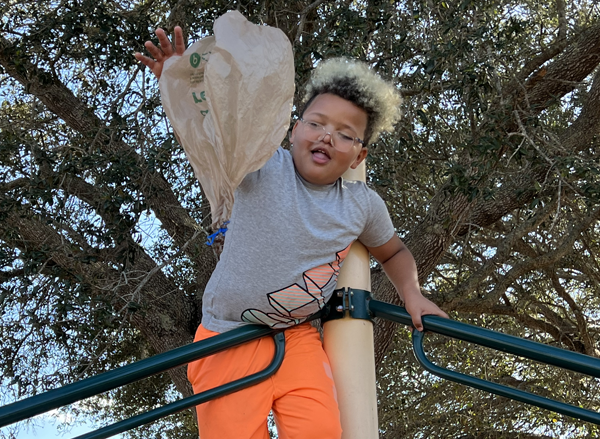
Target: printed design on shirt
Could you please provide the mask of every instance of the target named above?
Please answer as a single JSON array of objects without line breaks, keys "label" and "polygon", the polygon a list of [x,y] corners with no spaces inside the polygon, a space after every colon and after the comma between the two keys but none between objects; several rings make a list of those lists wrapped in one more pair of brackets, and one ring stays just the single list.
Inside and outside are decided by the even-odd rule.
[{"label": "printed design on shirt", "polygon": [[336,253],[336,258],[334,262],[318,266],[303,273],[305,288],[296,283],[280,290],[267,294],[269,303],[275,312],[267,313],[257,309],[246,309],[241,316],[241,320],[248,323],[254,323],[267,325],[273,328],[283,328],[300,323],[323,308],[325,304],[324,289],[337,281],[340,268],[350,249],[350,245],[343,250]]}]

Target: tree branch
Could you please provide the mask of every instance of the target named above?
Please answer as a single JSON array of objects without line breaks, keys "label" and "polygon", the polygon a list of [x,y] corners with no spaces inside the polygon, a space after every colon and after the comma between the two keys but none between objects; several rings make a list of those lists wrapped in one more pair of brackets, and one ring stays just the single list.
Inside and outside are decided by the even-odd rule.
[{"label": "tree branch", "polygon": [[[418,266],[420,282],[426,279],[457,235],[467,233],[472,225],[487,227],[515,209],[531,201],[539,192],[532,183],[544,180],[550,166],[547,162],[507,180],[491,200],[476,199],[471,203],[463,193],[449,193],[447,185],[442,187],[432,201],[426,217],[404,240],[413,253]],[[562,54],[549,65],[543,78],[528,80],[525,85],[526,97],[519,86],[513,102],[514,107],[526,105],[530,116],[538,114],[555,101],[574,89],[574,83],[581,83],[600,63],[600,23],[582,32]],[[587,103],[577,120],[561,137],[561,144],[573,146],[565,149],[573,151],[587,148],[600,127],[600,114],[596,111],[600,104],[595,80]],[[375,328],[375,337],[377,348],[376,361],[381,361],[390,344],[395,325],[389,322],[380,322]],[[399,299],[393,287],[384,280],[373,277],[373,287],[378,299],[392,303],[399,303]],[[509,122],[507,126],[496,129],[508,133],[515,130],[514,122]],[[583,126],[587,128],[584,133],[575,129]],[[434,302],[440,298],[433,296]],[[509,84],[509,89],[515,84]]]},{"label": "tree branch", "polygon": [[[93,136],[95,143],[105,151],[131,157],[145,171],[134,177],[134,182],[142,192],[148,204],[177,245],[181,247],[192,238],[199,227],[179,202],[168,182],[157,172],[148,170],[145,160],[121,140],[114,139],[110,133],[110,129],[64,85],[50,74],[34,65],[23,55],[18,54],[17,48],[7,40],[0,36],[0,63],[7,73],[24,86],[27,92],[37,97],[55,114],[62,119],[73,129],[87,136]],[[198,264],[199,278],[201,285],[207,282],[215,262],[213,252],[199,245],[188,246],[187,254],[194,263]]]},{"label": "tree branch", "polygon": [[[468,233],[470,225],[474,225],[485,228],[495,223],[502,217],[515,209],[528,204],[536,195],[541,195],[533,183],[544,181],[551,163],[538,165],[524,172],[508,177],[492,199],[484,201],[478,199],[469,215],[469,221],[461,225],[457,235],[463,235]],[[592,143],[600,131],[600,114],[597,110],[600,106],[600,70],[595,75],[589,94],[578,117],[559,137],[559,141],[565,151],[570,154],[586,150]]]},{"label": "tree branch", "polygon": [[553,287],[557,293],[569,306],[575,316],[578,331],[581,335],[581,339],[584,347],[585,354],[592,356],[595,354],[595,350],[594,343],[590,336],[585,318],[580,308],[575,301],[565,289],[561,283],[555,269],[546,269],[545,272],[547,276],[551,279]]},{"label": "tree branch", "polygon": [[574,41],[567,45],[562,55],[549,65],[525,82],[529,102],[531,110],[537,113],[542,109],[546,108],[566,94],[572,91],[589,75],[593,72],[600,62],[600,24],[596,24],[580,33]]},{"label": "tree branch", "polygon": [[555,249],[536,258],[528,259],[516,264],[509,270],[507,274],[501,277],[492,291],[486,298],[492,303],[496,303],[509,286],[515,282],[518,278],[531,271],[537,269],[542,269],[557,262],[561,258],[571,250],[575,242],[579,237],[591,224],[599,219],[600,215],[600,207],[597,207],[578,223],[572,224],[563,240],[557,244]]},{"label": "tree branch", "polygon": [[[479,270],[472,274],[466,282],[461,282],[459,286],[449,294],[445,296],[446,304],[446,309],[453,310],[458,308],[462,309],[464,302],[462,299],[468,292],[473,291],[501,265],[505,263],[509,255],[517,242],[521,241],[522,237],[534,230],[551,215],[555,207],[554,203],[548,203],[531,218],[521,223],[511,232],[507,236],[500,238],[494,256],[486,261]],[[494,304],[497,300],[491,300]]]},{"label": "tree branch", "polygon": [[[64,271],[63,277],[79,277],[94,286],[94,279],[109,279],[115,275],[115,270],[101,263],[95,262],[84,264],[79,257],[82,253],[81,249],[76,248],[68,242],[43,220],[37,220],[35,214],[22,204],[19,211],[14,209],[3,212],[3,226],[0,230],[0,238],[13,248],[17,248],[24,252],[37,251],[48,254],[47,260],[61,267]],[[4,197],[0,198],[4,202]],[[70,232],[76,233],[71,229]]]},{"label": "tree branch", "polygon": [[[505,305],[491,304],[487,299],[479,299],[477,300],[471,300],[465,303],[461,308],[461,312],[473,313],[477,315],[486,314],[512,317],[530,328],[539,330],[550,335],[555,341],[565,341],[565,335],[560,329],[544,320],[540,320],[533,317],[527,312],[520,312],[509,302]],[[567,343],[572,348],[574,343]]]},{"label": "tree branch", "polygon": [[565,0],[556,0],[557,13],[558,17],[559,28],[558,33],[558,41],[566,40],[567,34],[567,27],[566,8],[566,4]]},{"label": "tree branch", "polygon": [[316,0],[301,11],[300,14],[299,22],[294,40],[294,45],[299,43],[301,36],[303,32],[307,16],[311,12],[327,0]]},{"label": "tree branch", "polygon": [[[121,314],[127,314],[133,323],[144,335],[157,352],[163,352],[190,342],[193,337],[193,330],[187,329],[196,325],[197,303],[194,297],[178,294],[175,302],[172,294],[181,290],[160,269],[156,269],[156,264],[140,247],[133,266],[126,271],[119,272],[105,264],[98,262],[83,263],[79,257],[81,251],[65,244],[60,235],[43,221],[34,220],[32,214],[10,210],[4,214],[4,226],[0,231],[0,238],[14,248],[18,248],[24,251],[37,251],[47,254],[47,258],[63,269],[62,278],[74,277],[78,282],[82,281],[94,287],[95,293],[111,300],[116,307],[121,309]],[[185,396],[192,395],[192,389],[186,377],[184,369],[178,368],[169,372],[180,392]],[[128,314],[128,305],[132,302],[139,304],[142,310]],[[9,233],[10,229],[19,233]]]}]

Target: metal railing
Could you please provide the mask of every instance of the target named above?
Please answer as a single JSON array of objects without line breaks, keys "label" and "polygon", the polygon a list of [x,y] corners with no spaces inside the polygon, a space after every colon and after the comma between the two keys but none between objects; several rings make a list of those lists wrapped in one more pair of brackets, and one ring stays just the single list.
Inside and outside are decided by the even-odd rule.
[{"label": "metal railing", "polygon": [[[275,343],[275,353],[271,364],[262,371],[238,380],[181,400],[78,437],[75,439],[100,439],[109,437],[224,395],[258,383],[275,373],[283,361],[285,345],[285,338],[282,332],[258,325],[248,325],[117,369],[0,408],[0,427],[29,418],[48,411],[116,388],[252,340],[271,335]],[[440,367],[429,361],[424,352],[423,341],[426,332],[432,332],[588,375],[600,379],[600,359],[508,335],[464,323],[435,316],[423,316],[424,333],[413,331],[413,348],[417,359],[426,370],[440,377],[482,390],[600,425],[600,414],[596,412],[536,395],[525,391],[491,382]],[[346,314],[356,318],[366,318],[377,317],[412,326],[411,318],[404,308],[371,299],[369,293],[361,290],[348,290],[344,295],[345,305],[330,304],[325,308],[330,318],[338,318]]]},{"label": "metal railing", "polygon": [[[600,379],[600,359],[494,331],[468,324],[435,316],[424,316],[423,321],[425,330],[515,355],[588,375]],[[512,399],[600,425],[600,413],[540,396],[511,387],[495,383],[434,365],[426,356],[422,345],[426,334],[413,329],[413,350],[418,361],[428,371],[442,378]],[[411,318],[405,309],[375,300],[369,300],[369,310],[375,316],[411,326]]]},{"label": "metal railing", "polygon": [[0,408],[0,428],[8,425],[122,386],[188,363],[249,341],[273,334],[275,345],[275,352],[273,360],[264,370],[238,380],[175,402],[159,408],[80,436],[74,439],[103,439],[148,423],[210,400],[242,389],[258,383],[274,374],[278,369],[283,361],[285,345],[285,338],[282,332],[261,325],[250,325],[217,335],[208,339],[175,349],[99,375],[4,406]]}]

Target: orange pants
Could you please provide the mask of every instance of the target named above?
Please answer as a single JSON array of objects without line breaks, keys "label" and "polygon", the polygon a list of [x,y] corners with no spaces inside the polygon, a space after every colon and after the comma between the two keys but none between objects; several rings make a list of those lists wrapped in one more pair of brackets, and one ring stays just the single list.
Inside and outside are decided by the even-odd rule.
[{"label": "orange pants", "polygon": [[[229,395],[224,396],[197,406],[200,439],[269,439],[267,420],[268,412],[273,411],[280,439],[341,439],[340,417],[329,362],[324,350],[317,330],[308,323],[289,328],[285,332],[285,356],[281,367],[273,376],[258,384]],[[188,376],[195,394],[263,370],[273,359],[274,343],[271,337],[264,337],[193,362],[188,365]],[[194,341],[202,340],[217,334],[199,325]]]}]

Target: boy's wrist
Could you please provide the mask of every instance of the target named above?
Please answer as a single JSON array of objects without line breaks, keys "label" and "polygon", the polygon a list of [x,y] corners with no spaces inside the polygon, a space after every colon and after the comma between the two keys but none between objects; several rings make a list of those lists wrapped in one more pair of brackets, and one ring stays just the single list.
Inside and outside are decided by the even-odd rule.
[{"label": "boy's wrist", "polygon": [[410,288],[403,288],[402,291],[402,297],[404,301],[405,302],[417,297],[423,297],[419,287],[412,287]]}]

